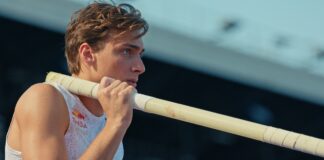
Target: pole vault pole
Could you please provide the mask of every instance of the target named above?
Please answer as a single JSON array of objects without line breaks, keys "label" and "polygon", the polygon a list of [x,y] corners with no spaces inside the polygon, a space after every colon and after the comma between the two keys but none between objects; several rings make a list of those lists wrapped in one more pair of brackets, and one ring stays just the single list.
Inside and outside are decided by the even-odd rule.
[{"label": "pole vault pole", "polygon": [[[240,136],[275,145],[311,154],[322,157],[324,157],[324,140],[317,138],[285,130],[248,121],[212,112],[164,100],[142,94],[136,93],[134,99],[136,106],[135,108],[145,112],[155,114],[206,127]],[[53,72],[49,72],[46,78],[46,82],[51,83],[55,82],[60,84],[71,92],[75,94],[81,95],[97,99],[98,84],[96,83],[57,73]]]}]

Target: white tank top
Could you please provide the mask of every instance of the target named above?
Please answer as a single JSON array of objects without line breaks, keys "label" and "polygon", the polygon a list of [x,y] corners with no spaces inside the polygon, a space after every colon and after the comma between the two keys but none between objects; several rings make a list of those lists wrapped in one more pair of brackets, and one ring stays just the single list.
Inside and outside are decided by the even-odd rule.
[{"label": "white tank top", "polygon": [[[97,117],[90,113],[87,109],[82,103],[78,97],[72,94],[59,84],[55,83],[48,83],[55,87],[63,96],[67,105],[69,113],[69,117],[70,121],[69,127],[65,135],[65,143],[67,150],[69,160],[73,160],[78,159],[87,148],[97,135],[103,128],[106,122],[106,116]],[[21,152],[15,150],[11,148],[6,141],[5,154],[5,160],[14,160],[21,159]],[[114,160],[119,160],[123,159],[124,151],[122,142],[119,146],[117,151],[114,156]]]}]

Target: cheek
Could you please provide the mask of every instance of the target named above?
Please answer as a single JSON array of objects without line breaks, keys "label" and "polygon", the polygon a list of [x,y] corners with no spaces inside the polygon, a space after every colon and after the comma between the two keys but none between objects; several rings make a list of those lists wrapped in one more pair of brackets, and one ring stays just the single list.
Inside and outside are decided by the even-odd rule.
[{"label": "cheek", "polygon": [[128,70],[130,66],[130,61],[124,59],[122,60],[117,60],[115,64],[114,64],[116,68],[117,68],[122,71],[124,71],[124,72]]},{"label": "cheek", "polygon": [[124,74],[127,74],[129,72],[130,68],[130,64],[127,60],[117,59],[115,61],[111,61],[111,63],[106,65],[106,69],[105,70],[109,73],[113,74],[118,77]]}]

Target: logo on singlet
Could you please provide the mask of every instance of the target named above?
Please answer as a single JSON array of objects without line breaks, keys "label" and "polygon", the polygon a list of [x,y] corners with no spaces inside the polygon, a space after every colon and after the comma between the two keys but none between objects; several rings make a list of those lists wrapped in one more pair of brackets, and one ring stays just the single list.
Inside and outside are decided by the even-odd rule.
[{"label": "logo on singlet", "polygon": [[73,117],[72,118],[74,123],[75,123],[79,126],[83,128],[87,128],[87,127],[84,121],[86,117],[86,116],[79,111],[75,108],[74,107],[72,113]]}]

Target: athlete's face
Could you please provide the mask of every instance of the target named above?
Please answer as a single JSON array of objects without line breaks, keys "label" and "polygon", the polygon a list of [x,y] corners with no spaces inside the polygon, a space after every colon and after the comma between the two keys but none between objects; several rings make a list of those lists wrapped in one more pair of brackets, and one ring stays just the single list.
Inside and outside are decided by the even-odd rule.
[{"label": "athlete's face", "polygon": [[144,50],[142,38],[135,39],[127,37],[119,39],[115,41],[108,41],[103,49],[94,54],[96,57],[96,68],[98,76],[99,77],[107,76],[116,79],[127,82],[127,83],[136,87],[136,85],[140,75],[145,72],[145,67],[142,60],[142,55]]},{"label": "athlete's face", "polygon": [[107,40],[101,50],[95,51],[86,43],[81,44],[79,50],[80,57],[81,61],[81,74],[79,75],[85,79],[93,81],[98,83],[104,75],[105,76],[124,81],[133,86],[136,87],[139,76],[145,71],[145,67],[142,61],[142,55],[144,51],[143,42],[141,38],[133,38],[133,33],[129,33],[131,34],[112,40]]}]

